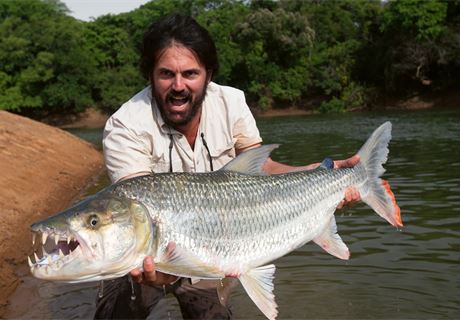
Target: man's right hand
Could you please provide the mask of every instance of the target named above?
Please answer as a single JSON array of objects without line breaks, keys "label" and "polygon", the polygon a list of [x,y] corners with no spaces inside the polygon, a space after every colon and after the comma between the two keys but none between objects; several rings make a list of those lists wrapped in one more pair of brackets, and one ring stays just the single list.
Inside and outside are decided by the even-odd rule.
[{"label": "man's right hand", "polygon": [[160,272],[155,271],[155,265],[152,257],[148,256],[144,258],[143,265],[143,272],[138,268],[131,271],[130,274],[134,281],[138,283],[153,286],[159,286],[175,282],[179,278],[176,276],[167,274]]}]

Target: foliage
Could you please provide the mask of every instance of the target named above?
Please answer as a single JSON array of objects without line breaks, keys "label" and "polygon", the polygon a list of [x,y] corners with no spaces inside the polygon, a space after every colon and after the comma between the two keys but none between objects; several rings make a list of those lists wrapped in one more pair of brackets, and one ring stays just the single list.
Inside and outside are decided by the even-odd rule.
[{"label": "foliage", "polygon": [[243,56],[240,67],[246,75],[245,84],[249,93],[256,97],[263,108],[270,107],[274,99],[286,100],[292,102],[300,98],[306,90],[309,83],[308,68],[308,58],[314,34],[306,18],[295,12],[287,12],[283,9],[279,8],[273,11],[263,8],[252,13],[247,17],[245,22],[241,23],[235,36],[235,40],[241,48]]},{"label": "foliage", "polygon": [[190,15],[209,30],[215,40],[220,59],[220,72],[214,78],[218,83],[235,86],[245,91],[250,103],[262,109],[284,105],[300,104],[313,99],[323,103],[310,105],[322,112],[341,112],[366,106],[376,93],[399,95],[460,85],[460,0],[402,1],[358,0],[316,0],[312,1],[292,0],[279,1],[271,0],[153,0],[131,12],[117,15],[106,15],[89,22],[83,22],[70,17],[64,4],[58,0],[0,0],[0,109],[16,111],[41,110],[45,112],[76,112],[93,105],[111,112],[146,85],[138,70],[139,51],[144,30],[155,20],[172,13]]},{"label": "foliage", "polygon": [[0,109],[17,111],[29,108],[68,109],[81,110],[85,107],[92,104],[91,91],[91,76],[96,70],[81,33],[82,24],[66,15],[65,7],[57,1],[46,1],[25,0],[21,1],[3,1],[0,6],[0,59],[2,63],[0,67]]},{"label": "foliage", "polygon": [[[418,91],[424,86],[431,86],[433,81],[440,80],[439,73],[442,69],[441,79],[446,76],[446,66],[455,66],[458,71],[458,59],[453,56],[458,53],[460,43],[458,37],[458,26],[452,25],[449,19],[458,20],[458,1],[446,1],[442,0],[424,1],[408,0],[406,1],[391,1],[385,7],[382,19],[381,29],[383,33],[383,40],[386,46],[381,45],[381,49],[384,53],[384,60],[385,86],[388,91],[401,91],[405,92]],[[457,7],[457,12],[452,16],[448,17],[448,10]]]},{"label": "foliage", "polygon": [[397,32],[404,29],[404,33],[409,35],[414,36],[414,40],[420,41],[437,38],[445,29],[444,23],[447,11],[447,2],[443,1],[431,1],[409,0],[403,1],[390,1],[383,15],[382,29],[388,31]]},{"label": "foliage", "polygon": [[[215,79],[216,82],[224,84],[234,84],[242,82],[242,74],[239,67],[242,63],[243,55],[241,48],[235,40],[235,36],[238,31],[237,26],[245,21],[250,11],[244,3],[232,1],[221,0],[212,2],[208,1],[208,9],[200,11],[196,18],[200,24],[207,28],[214,40],[219,54],[220,68],[219,73]],[[210,6],[213,10],[208,10]]]}]

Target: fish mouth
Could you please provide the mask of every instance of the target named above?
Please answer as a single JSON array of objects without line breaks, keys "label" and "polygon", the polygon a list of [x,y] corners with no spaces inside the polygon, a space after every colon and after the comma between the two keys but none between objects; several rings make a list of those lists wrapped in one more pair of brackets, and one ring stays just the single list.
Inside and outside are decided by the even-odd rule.
[{"label": "fish mouth", "polygon": [[56,270],[67,264],[76,258],[82,256],[85,243],[77,236],[70,232],[40,231],[33,231],[32,237],[33,253],[33,257],[28,256],[28,264],[34,274],[48,273],[49,269]]}]

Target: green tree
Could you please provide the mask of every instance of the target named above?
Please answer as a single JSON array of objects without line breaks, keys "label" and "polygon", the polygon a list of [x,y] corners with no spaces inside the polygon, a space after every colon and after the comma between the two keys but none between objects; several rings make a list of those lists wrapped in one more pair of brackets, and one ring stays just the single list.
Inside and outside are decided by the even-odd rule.
[{"label": "green tree", "polygon": [[58,1],[22,0],[24,1],[3,1],[0,5],[0,59],[2,63],[0,67],[0,109],[17,111],[35,109],[62,110],[81,110],[92,103],[91,92],[91,76],[94,72],[91,56],[86,49],[85,41],[82,35],[82,24],[66,15],[66,8]]},{"label": "green tree", "polygon": [[242,69],[247,78],[247,89],[249,94],[258,101],[260,107],[265,108],[271,107],[275,99],[292,103],[299,100],[304,92],[306,92],[310,82],[308,71],[308,61],[314,35],[307,19],[298,13],[285,11],[284,9],[278,8],[273,11],[263,8],[248,15],[245,22],[240,23],[234,40],[239,44],[242,54],[242,65],[237,67]]},{"label": "green tree", "polygon": [[440,0],[426,1],[409,0],[405,1],[392,1],[386,4],[381,27],[383,33],[385,68],[385,86],[388,91],[403,92],[411,92],[420,90],[425,86],[431,86],[437,70],[444,65],[448,65],[454,63],[448,53],[458,52],[459,41],[454,40],[454,34],[458,34],[458,29],[453,32],[448,27],[448,7],[458,6],[458,1],[446,1]]},{"label": "green tree", "polygon": [[108,110],[115,110],[135,92],[144,86],[144,82],[138,70],[138,53],[136,50],[136,45],[127,30],[126,25],[126,19],[122,17],[110,15],[106,15],[86,25],[84,34],[88,44],[88,49],[96,63],[95,68],[98,72],[94,75],[92,95],[98,106],[103,109]]},{"label": "green tree", "polygon": [[215,41],[219,56],[220,69],[216,79],[217,82],[224,84],[241,85],[242,74],[239,67],[243,62],[243,55],[240,45],[234,40],[237,33],[237,26],[244,21],[250,12],[249,7],[242,2],[236,1],[219,0],[217,1],[206,1],[196,18],[198,22],[208,30]]},{"label": "green tree", "polygon": [[358,74],[363,61],[360,55],[368,42],[372,41],[372,37],[378,18],[381,13],[381,7],[379,1],[344,0],[332,1],[295,1],[281,2],[285,7],[298,12],[308,18],[315,33],[315,37],[311,53],[311,62],[308,67],[312,78],[311,95],[324,96],[320,111],[341,111],[361,107],[366,104],[366,89],[362,79]]}]

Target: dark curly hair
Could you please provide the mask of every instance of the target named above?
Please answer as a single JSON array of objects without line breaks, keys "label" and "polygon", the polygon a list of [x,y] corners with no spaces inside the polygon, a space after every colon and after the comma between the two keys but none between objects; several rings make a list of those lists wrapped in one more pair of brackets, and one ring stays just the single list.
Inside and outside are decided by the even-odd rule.
[{"label": "dark curly hair", "polygon": [[141,72],[145,79],[149,80],[156,63],[156,59],[161,51],[171,46],[173,42],[179,43],[193,52],[197,55],[200,62],[204,65],[206,70],[214,77],[218,73],[219,66],[215,44],[208,31],[197,23],[192,17],[175,14],[156,21],[150,25],[144,35],[141,52],[140,68]]}]

